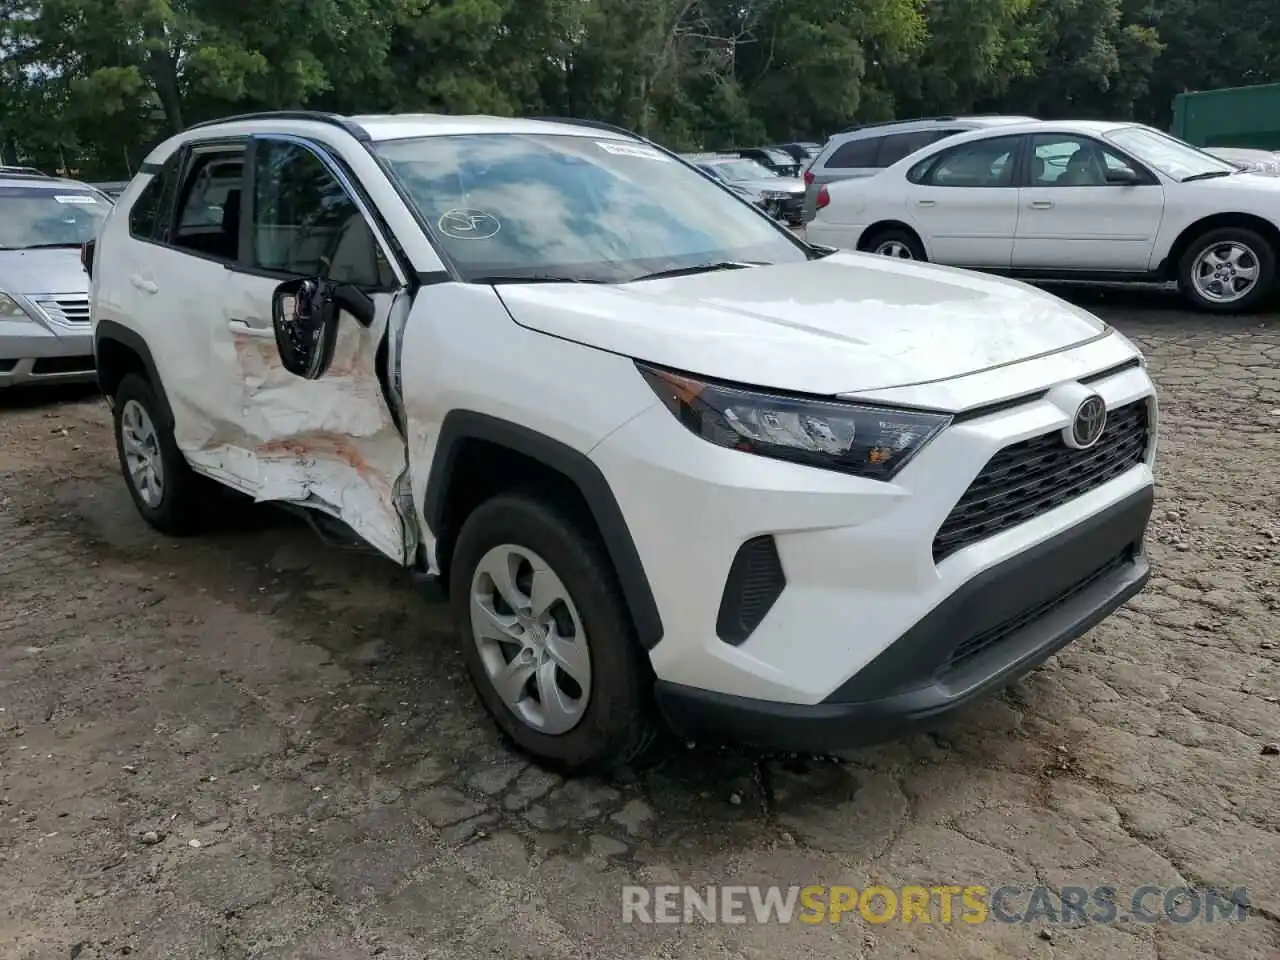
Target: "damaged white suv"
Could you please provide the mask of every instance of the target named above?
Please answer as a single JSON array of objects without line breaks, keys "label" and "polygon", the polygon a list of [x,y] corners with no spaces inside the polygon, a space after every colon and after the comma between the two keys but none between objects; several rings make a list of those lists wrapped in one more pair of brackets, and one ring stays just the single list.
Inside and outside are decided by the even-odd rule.
[{"label": "damaged white suv", "polygon": [[277,112],[198,125],[158,146],[122,197],[87,259],[99,379],[112,402],[122,470],[141,515],[163,532],[188,532],[201,521],[209,479],[258,499],[297,505],[405,567],[442,577],[452,599],[463,655],[486,708],[515,742],[545,762],[572,769],[628,762],[648,744],[664,719],[685,734],[724,734],[763,748],[838,751],[909,731],[1029,670],[1139,592],[1150,574],[1142,545],[1152,503],[1157,401],[1140,354],[1126,338],[1085,312],[1023,284],[963,271],[811,247],[667,150],[618,129],[570,121],[431,116],[353,117]]}]

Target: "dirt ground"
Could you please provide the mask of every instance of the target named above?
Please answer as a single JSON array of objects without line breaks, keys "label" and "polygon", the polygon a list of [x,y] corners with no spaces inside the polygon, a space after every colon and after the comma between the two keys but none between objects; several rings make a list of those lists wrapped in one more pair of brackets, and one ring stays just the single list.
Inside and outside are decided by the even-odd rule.
[{"label": "dirt ground", "polygon": [[[934,733],[859,753],[841,762],[767,757],[676,743],[658,765],[617,781],[562,781],[529,765],[500,742],[466,682],[442,603],[390,565],[323,547],[305,527],[269,508],[228,515],[221,532],[178,543],[153,534],[135,514],[118,473],[105,405],[89,393],[0,397],[0,958],[528,958],[1036,958],[1271,960],[1280,955],[1280,757],[1267,752],[1280,727],[1280,323],[1189,316],[1161,297],[1073,295],[1142,343],[1162,392],[1158,500],[1150,540],[1155,580],[1120,613],[1025,680]],[[853,884],[1115,886],[1122,902],[1143,885],[1246,890],[1250,906],[1242,922],[874,924],[852,915],[836,925],[623,924],[623,884]]]}]

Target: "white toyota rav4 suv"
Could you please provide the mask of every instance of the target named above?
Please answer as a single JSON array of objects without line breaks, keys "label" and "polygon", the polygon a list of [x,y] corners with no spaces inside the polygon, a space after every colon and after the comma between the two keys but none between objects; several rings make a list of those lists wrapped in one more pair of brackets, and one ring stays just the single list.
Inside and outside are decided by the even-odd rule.
[{"label": "white toyota rav4 suv", "polygon": [[91,273],[98,377],[111,400],[123,474],[142,517],[163,532],[190,532],[203,518],[210,479],[255,498],[298,506],[405,567],[440,577],[450,594],[464,658],[486,708],[521,748],[569,770],[634,759],[665,720],[684,734],[725,735],[758,747],[832,752],[895,736],[1022,675],[1139,592],[1150,574],[1142,545],[1152,503],[1157,402],[1141,356],[1130,341],[1083,310],[1020,283],[947,268],[811,247],[674,154],[620,129],[566,120],[279,113],[233,118],[192,128],[155,148],[84,259]]}]

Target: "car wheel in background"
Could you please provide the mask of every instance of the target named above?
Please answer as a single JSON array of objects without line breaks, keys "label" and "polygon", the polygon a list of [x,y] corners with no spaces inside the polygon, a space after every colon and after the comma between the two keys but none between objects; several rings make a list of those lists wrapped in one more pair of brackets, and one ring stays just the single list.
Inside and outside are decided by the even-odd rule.
[{"label": "car wheel in background", "polygon": [[928,260],[918,238],[908,231],[899,229],[887,229],[875,232],[866,242],[864,249],[875,254],[896,258],[923,261]]},{"label": "car wheel in background", "polygon": [[1186,249],[1179,264],[1178,282],[1181,293],[1191,304],[1202,310],[1220,313],[1248,312],[1260,306],[1274,290],[1276,271],[1276,252],[1265,238],[1250,229],[1238,227],[1227,227],[1212,230],[1196,238]]}]

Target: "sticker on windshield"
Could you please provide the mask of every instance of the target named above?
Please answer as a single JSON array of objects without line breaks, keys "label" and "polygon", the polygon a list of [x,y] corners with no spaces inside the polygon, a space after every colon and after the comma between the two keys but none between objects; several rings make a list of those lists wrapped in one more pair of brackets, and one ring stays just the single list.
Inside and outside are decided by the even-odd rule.
[{"label": "sticker on windshield", "polygon": [[88,195],[54,195],[55,201],[62,204],[97,204],[96,198]]},{"label": "sticker on windshield", "polygon": [[665,162],[671,162],[671,158],[663,154],[654,148],[639,144],[597,141],[596,145],[612,155],[637,157]]},{"label": "sticker on windshield", "polygon": [[448,210],[439,217],[437,225],[441,233],[451,238],[469,240],[483,240],[491,238],[499,232],[501,224],[495,216],[484,211],[473,209],[460,208]]}]

